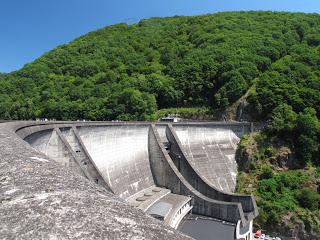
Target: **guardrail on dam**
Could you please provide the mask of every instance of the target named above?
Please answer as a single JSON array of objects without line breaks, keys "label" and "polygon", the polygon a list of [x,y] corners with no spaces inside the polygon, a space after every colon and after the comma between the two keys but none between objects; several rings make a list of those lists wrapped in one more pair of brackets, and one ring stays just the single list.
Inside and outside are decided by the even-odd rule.
[{"label": "guardrail on dam", "polygon": [[[139,123],[79,122],[13,122],[0,124],[0,133],[4,132],[16,142],[21,142],[16,135],[30,144],[33,148],[26,144],[22,144],[24,153],[29,151],[35,161],[42,161],[47,164],[51,163],[56,172],[56,167],[48,157],[68,168],[61,168],[63,173],[68,171],[69,179],[65,179],[69,184],[77,186],[77,181],[83,182],[86,177],[91,183],[87,183],[90,189],[96,189],[97,198],[101,197],[101,189],[107,189],[102,192],[113,198],[109,202],[115,201],[125,205],[124,209],[130,209],[128,213],[129,217],[122,221],[121,226],[129,223],[131,218],[132,223],[142,216],[142,222],[150,215],[162,221],[165,225],[176,228],[185,215],[192,209],[193,213],[212,217],[235,224],[234,233],[235,238],[251,237],[253,219],[258,215],[256,203],[252,196],[241,195],[232,193],[235,187],[236,167],[234,155],[239,137],[250,130],[252,126],[248,123],[188,123],[166,124]],[[177,239],[186,237],[174,231],[170,232],[156,220],[152,220],[152,226],[140,226],[141,233],[150,231],[151,235],[145,234],[150,238],[156,228],[161,228],[160,235],[167,236],[171,234],[170,238]],[[2,139],[3,144],[13,151],[17,146],[10,144],[6,139]],[[52,177],[46,182],[43,178],[44,185],[49,185],[56,179]],[[113,214],[110,218],[117,219],[117,214]],[[41,167],[36,172],[41,175]],[[121,210],[118,214],[126,214]],[[141,215],[143,211],[148,215]],[[9,189],[5,192],[14,191]]]}]

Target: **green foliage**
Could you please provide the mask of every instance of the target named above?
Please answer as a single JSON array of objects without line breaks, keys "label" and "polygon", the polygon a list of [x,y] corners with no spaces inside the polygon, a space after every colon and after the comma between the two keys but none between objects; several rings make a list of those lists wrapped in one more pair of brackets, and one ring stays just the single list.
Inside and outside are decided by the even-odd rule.
[{"label": "green foliage", "polygon": [[[237,191],[245,193],[253,193],[256,197],[259,208],[259,217],[254,221],[258,228],[262,228],[271,231],[278,231],[284,227],[292,229],[303,221],[306,226],[306,232],[319,232],[320,220],[319,210],[320,197],[318,185],[320,173],[320,167],[314,167],[312,163],[308,162],[311,155],[316,164],[317,156],[318,152],[311,147],[317,141],[311,141],[313,136],[317,135],[317,128],[318,122],[313,109],[306,109],[292,118],[288,115],[292,114],[292,109],[284,104],[278,108],[273,115],[273,120],[279,124],[268,126],[268,132],[258,132],[249,134],[242,137],[239,147],[239,155],[243,157],[238,161],[241,168],[241,163],[251,159],[250,169],[245,169],[247,173],[239,172],[237,179]],[[284,131],[288,133],[287,140],[292,142],[291,146],[277,136],[286,137],[286,134],[278,134]],[[297,153],[295,159],[290,148],[295,148],[302,153]],[[308,166],[301,169],[295,169],[298,167],[296,161]],[[301,136],[308,136],[304,141],[298,142]],[[287,118],[287,120],[294,119],[292,124],[282,120]],[[292,167],[292,171],[287,169]],[[269,124],[276,124],[272,122]]]},{"label": "green foliage", "polygon": [[120,114],[119,119],[122,120],[143,120],[147,119],[148,120],[152,119],[150,116],[155,112],[156,108],[156,101],[154,96],[150,94],[146,93],[141,93],[139,90],[128,88],[121,92],[119,97],[118,104],[124,108],[124,113]]},{"label": "green foliage", "polygon": [[[250,166],[249,171],[239,173],[237,179],[237,191],[245,193],[253,193],[256,197],[257,203],[259,207],[259,216],[255,222],[258,228],[262,228],[271,231],[277,231],[284,227],[292,228],[303,221],[306,224],[308,232],[319,232],[320,216],[318,212],[320,201],[320,194],[317,192],[320,173],[319,167],[315,168],[309,163],[308,168],[291,170],[286,170],[286,166],[280,168],[279,165],[271,165],[279,155],[279,150],[283,148],[283,143],[274,137],[270,138],[266,133],[261,132],[255,133],[242,137],[240,144],[240,151],[249,154],[249,158],[253,159],[254,167]],[[284,160],[285,155],[280,154]],[[304,111],[310,114],[309,110]]]},{"label": "green foliage", "polygon": [[307,43],[312,46],[319,46],[320,44],[320,34],[318,33],[316,34],[309,34],[306,38]]},{"label": "green foliage", "polygon": [[[304,163],[309,162],[313,160],[318,161],[317,156],[319,156],[320,144],[319,145],[320,135],[320,122],[316,115],[316,111],[312,108],[307,108],[297,116],[297,127],[296,131],[298,136],[295,142],[295,148],[298,156],[300,160]],[[315,162],[318,163],[320,162]]]},{"label": "green foliage", "polygon": [[262,179],[269,179],[273,177],[273,172],[272,168],[268,165],[266,165],[262,167],[262,171],[259,178]]},{"label": "green foliage", "polygon": [[297,195],[297,199],[301,207],[307,208],[311,210],[318,210],[318,209],[320,205],[320,194],[319,194],[315,191],[314,190],[307,187],[305,188],[303,188]]},{"label": "green foliage", "polygon": [[[261,208],[260,212],[261,214],[259,221],[266,225],[273,226],[278,223],[285,214],[289,212],[295,212],[299,211],[299,206],[304,207],[310,208],[310,210],[315,210],[319,203],[319,194],[307,188],[303,188],[308,182],[311,178],[307,174],[302,171],[293,170],[291,171],[275,174],[274,173],[270,174],[268,169],[268,178],[262,178],[258,183],[256,195],[259,200],[258,204]],[[307,193],[304,197],[303,195],[307,192]]]},{"label": "green foliage", "polygon": [[297,113],[308,107],[313,107],[319,115],[320,100],[319,87],[319,68],[320,58],[318,53],[320,17],[315,14],[259,12],[229,12],[193,17],[154,18],[132,25],[120,24],[104,28],[81,37],[48,53],[15,73],[0,75],[0,118],[11,119],[26,119],[42,117],[70,120],[85,118],[93,120],[127,119],[144,120],[153,119],[157,109],[172,108],[204,107],[214,111],[223,109],[243,95],[252,85],[256,78],[255,91],[249,97],[254,117],[264,118],[283,102],[289,105]]},{"label": "green foliage", "polygon": [[295,151],[299,161],[302,166],[313,160],[317,165],[319,162],[317,156],[319,156],[320,144],[319,145],[320,135],[320,122],[317,116],[315,109],[311,108],[306,108],[298,114],[295,113],[290,105],[285,104],[281,104],[273,110],[271,117],[271,122],[268,124],[267,129],[268,134],[272,136],[276,136],[281,138],[292,145]]},{"label": "green foliage", "polygon": [[271,119],[272,119],[271,123],[268,125],[267,129],[272,132],[274,132],[280,136],[288,136],[288,134],[292,132],[293,129],[295,129],[296,125],[297,114],[293,111],[291,106],[284,103],[278,106],[273,110]]}]

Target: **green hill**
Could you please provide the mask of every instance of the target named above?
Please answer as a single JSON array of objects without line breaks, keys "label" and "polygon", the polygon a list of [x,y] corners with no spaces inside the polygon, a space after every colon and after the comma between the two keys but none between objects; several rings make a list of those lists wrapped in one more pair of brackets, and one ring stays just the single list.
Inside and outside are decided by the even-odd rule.
[{"label": "green hill", "polygon": [[[320,218],[318,208],[320,203],[319,170],[320,153],[319,149],[320,131],[320,14],[258,12],[226,12],[201,16],[187,17],[155,18],[141,21],[135,25],[118,24],[90,33],[47,53],[32,63],[25,65],[21,70],[7,74],[0,75],[0,119],[21,119],[52,118],[64,120],[88,119],[93,120],[153,120],[157,118],[157,113],[165,113],[182,109],[184,116],[193,115],[205,115],[212,116],[229,108],[240,98],[245,96],[248,103],[245,109],[246,115],[255,120],[269,121],[265,130],[257,135],[248,136],[242,140],[240,154],[244,159],[249,157],[250,161],[238,183],[247,182],[253,189],[248,189],[240,186],[238,191],[247,191],[256,193],[261,209],[260,226],[272,230],[283,224],[290,229],[296,227],[295,223],[304,223],[306,231],[310,233],[320,232]],[[274,162],[284,148],[288,149],[287,156],[293,163],[278,166]],[[291,178],[297,182],[294,186],[282,184],[283,180],[289,182]],[[297,170],[287,170],[300,168],[303,173],[297,176]],[[308,180],[304,179],[303,175],[309,175]],[[280,199],[280,195],[288,198]]]},{"label": "green hill", "polygon": [[27,119],[41,117],[75,120],[81,118],[96,120],[125,119],[150,119],[157,109],[173,107],[208,106],[213,109],[224,108],[239,98],[252,84],[254,79],[258,77],[257,92],[250,98],[257,117],[264,117],[280,102],[287,102],[297,111],[301,111],[306,107],[314,107],[318,112],[320,106],[319,81],[319,72],[320,16],[315,14],[259,12],[231,12],[203,16],[189,17],[155,18],[144,20],[134,25],[118,24],[88,34],[55,49],[18,71],[9,74],[0,86],[0,117],[8,119]]}]

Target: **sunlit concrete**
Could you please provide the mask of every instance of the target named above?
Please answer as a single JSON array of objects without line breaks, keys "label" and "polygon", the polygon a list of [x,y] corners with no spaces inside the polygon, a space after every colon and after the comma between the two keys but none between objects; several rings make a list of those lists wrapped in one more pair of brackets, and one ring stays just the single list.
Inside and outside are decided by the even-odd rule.
[{"label": "sunlit concrete", "polygon": [[239,138],[232,130],[225,127],[210,126],[174,125],[175,130],[186,154],[193,166],[201,175],[204,178],[220,190],[228,192],[234,192],[236,184],[237,168],[237,164],[235,158],[235,154]]},{"label": "sunlit concrete", "polygon": [[78,128],[79,134],[85,146],[100,172],[114,193],[125,199],[142,190],[149,187],[154,186],[154,183],[150,168],[148,150],[148,131],[149,127],[147,125],[133,126],[115,126],[87,127]]},{"label": "sunlit concrete", "polygon": [[[62,140],[57,129],[61,125],[61,130],[72,127],[66,123],[57,126],[58,122],[47,124],[39,124],[35,122],[13,122],[0,124],[0,211],[0,239],[78,239],[88,240],[99,239],[170,239],[181,240],[190,238],[174,229],[147,215],[142,211],[133,207],[104,187],[98,185],[95,179],[87,179],[71,169],[71,163],[77,165],[78,161],[73,158],[77,155],[71,152],[72,148]],[[30,144],[22,140],[30,140]],[[85,160],[90,160],[87,156]]]},{"label": "sunlit concrete", "polygon": [[[165,225],[177,228],[183,217],[192,210],[198,214],[215,217],[225,221],[229,221],[239,225],[239,232],[241,236],[246,235],[248,224],[258,213],[254,198],[250,196],[231,194],[235,187],[236,164],[234,157],[236,146],[241,135],[246,131],[248,124],[209,123],[173,124],[127,123],[91,123],[73,123],[36,125],[19,129],[19,135],[35,148],[66,167],[73,168],[91,181],[98,184],[121,198],[132,206],[152,215],[160,214]],[[162,206],[171,206],[166,208]]]},{"label": "sunlit concrete", "polygon": [[190,203],[187,209],[185,205],[191,202],[191,198],[187,196],[182,196],[172,193],[169,189],[157,187],[156,188],[150,168],[148,146],[148,132],[150,126],[146,125],[131,126],[121,125],[114,125],[112,126],[69,127],[38,132],[25,138],[33,147],[51,157],[66,166],[70,166],[77,165],[75,160],[77,160],[83,171],[87,170],[87,175],[95,181],[94,174],[88,168],[89,161],[92,161],[95,167],[107,184],[109,189],[114,193],[125,200],[131,205],[140,209],[145,212],[148,212],[150,208],[157,210],[158,202],[172,205],[162,220],[165,224],[176,228],[182,219],[192,208]]}]

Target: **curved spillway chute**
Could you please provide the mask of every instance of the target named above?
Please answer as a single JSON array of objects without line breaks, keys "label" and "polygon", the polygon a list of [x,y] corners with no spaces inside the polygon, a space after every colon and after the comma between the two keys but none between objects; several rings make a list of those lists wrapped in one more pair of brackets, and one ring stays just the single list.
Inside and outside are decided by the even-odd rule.
[{"label": "curved spillway chute", "polygon": [[[148,144],[148,136],[149,124],[112,124],[96,125],[98,124],[76,126],[72,124],[71,125],[55,126],[32,126],[20,131],[20,133],[26,141],[36,149],[51,157],[62,164],[68,166],[73,166],[78,169],[78,165],[84,167],[86,171],[78,171],[85,175],[90,179],[97,183],[104,183],[105,187],[122,198],[125,199],[144,189],[154,186],[154,182],[152,176],[149,164]],[[90,172],[87,174],[83,173]]]},{"label": "curved spillway chute", "polygon": [[192,186],[182,173],[179,170],[162,143],[163,139],[159,134],[155,126],[151,127],[149,135],[149,147],[151,155],[150,158],[153,175],[158,185],[170,188],[174,192],[186,195],[191,195],[194,200],[194,205],[193,212],[199,214],[217,218],[226,221],[237,224],[239,220],[242,226],[246,226],[251,222],[246,217],[241,204],[240,201],[228,201],[220,200],[217,198],[210,198]]},{"label": "curved spillway chute", "polygon": [[234,132],[231,127],[226,126],[206,125],[192,125],[174,125],[172,126],[179,140],[188,160],[189,160],[191,165],[196,169],[199,174],[203,178],[222,191],[231,193],[235,191],[237,172],[237,164],[235,158],[236,149],[240,139]]},{"label": "curved spillway chute", "polygon": [[[0,230],[2,238],[33,239],[43,238],[66,239],[76,238],[82,239],[188,239],[188,237],[148,216],[141,211],[133,207],[105,189],[91,182],[69,169],[71,162],[67,161],[69,157],[73,161],[72,156],[68,154],[68,148],[60,146],[61,140],[53,128],[71,128],[70,124],[55,122],[47,125],[36,122],[15,122],[0,124],[0,163],[1,167],[0,171],[1,181],[0,194],[1,198],[0,211]],[[66,154],[58,163],[52,158],[38,151],[21,139],[31,139],[31,134],[36,134],[46,142],[38,142],[38,148],[44,150],[46,144],[56,144],[57,149]],[[33,138],[34,144],[37,139]]]},{"label": "curved spillway chute", "polygon": [[177,228],[182,219],[192,208],[191,201],[191,197],[183,195],[174,194],[168,189],[156,186],[151,172],[149,159],[150,152],[148,147],[149,141],[148,137],[150,124],[146,123],[128,124],[124,123],[114,124],[100,124],[55,125],[47,126],[32,126],[19,131],[20,135],[36,149],[47,155],[61,164],[73,169],[80,173],[92,181],[101,185],[104,183],[106,188],[123,199],[131,205],[134,206],[152,215],[159,213],[160,206],[167,205],[171,206],[165,211],[160,211],[163,215],[162,220],[165,224]]},{"label": "curved spillway chute", "polygon": [[188,182],[204,195],[217,200],[229,202],[236,202],[241,203],[243,210],[246,214],[245,214],[248,219],[252,219],[258,215],[258,209],[254,197],[250,195],[237,194],[224,192],[217,188],[212,184],[208,180],[202,176],[198,169],[193,166],[191,161],[188,156],[185,152],[181,143],[175,131],[171,125],[168,125],[166,129],[166,135],[170,143],[170,151],[176,165],[178,166],[181,173],[188,181]]},{"label": "curved spillway chute", "polygon": [[[99,170],[96,166],[93,160],[86,150],[84,145],[77,132],[77,129],[71,124],[39,124],[22,128],[17,131],[18,135],[31,145],[35,149],[45,154],[61,164],[70,168],[89,179],[89,180],[98,184],[112,192],[113,192],[110,188]],[[61,132],[60,127],[61,127],[63,132]],[[64,133],[68,132],[68,134]]]},{"label": "curved spillway chute", "polygon": [[[92,180],[99,184],[104,183],[108,190],[120,196],[131,204],[138,207],[144,211],[148,210],[152,205],[162,201],[173,202],[173,212],[179,211],[179,204],[176,204],[179,197],[174,194],[184,195],[184,199],[178,200],[183,204],[188,203],[191,198],[185,196],[191,195],[195,201],[193,211],[199,214],[213,217],[245,226],[257,215],[256,205],[253,197],[226,193],[215,187],[195,168],[191,164],[186,153],[173,128],[166,125],[157,125],[160,135],[156,131],[155,127],[148,123],[131,124],[125,123],[112,124],[108,123],[99,123],[73,124],[66,124],[46,126],[32,126],[19,131],[20,135],[31,143],[35,148],[51,156],[64,165],[75,166],[76,170],[86,176],[86,170]],[[171,214],[170,219],[180,219],[182,215]]]},{"label": "curved spillway chute", "polygon": [[154,186],[154,183],[150,168],[148,148],[148,135],[149,125],[119,125],[107,126],[85,127],[78,127],[79,135],[83,142],[87,150],[106,181],[114,193],[125,199],[138,192],[149,187]]},{"label": "curved spillway chute", "polygon": [[[213,185],[205,178],[199,173],[197,169],[193,167],[178,138],[177,135],[171,125],[163,126],[165,125],[158,125],[157,128],[162,136],[159,136],[160,143],[168,140],[169,144],[167,152],[169,153],[168,155],[173,161],[180,174],[181,174],[192,187],[208,198],[231,203],[241,203],[242,208],[245,216],[247,220],[251,220],[258,215],[258,211],[254,197],[250,195],[235,194],[229,193],[224,192],[217,188]],[[167,134],[164,137],[164,131]]]}]

